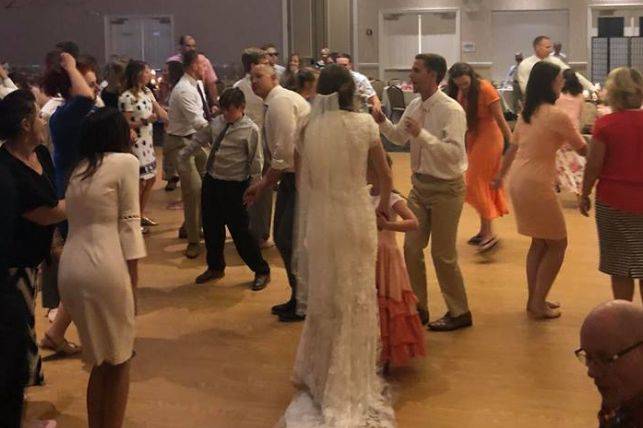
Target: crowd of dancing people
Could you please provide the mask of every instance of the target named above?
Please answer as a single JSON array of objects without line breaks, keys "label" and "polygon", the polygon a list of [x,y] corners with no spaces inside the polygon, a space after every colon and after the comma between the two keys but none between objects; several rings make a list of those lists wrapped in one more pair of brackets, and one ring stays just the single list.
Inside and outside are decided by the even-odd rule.
[{"label": "crowd of dancing people", "polygon": [[[96,61],[71,42],[58,43],[47,56],[40,81],[16,85],[0,67],[0,183],[1,273],[0,402],[4,427],[21,427],[25,387],[44,383],[39,347],[64,355],[79,354],[91,370],[86,396],[89,427],[121,427],[125,416],[137,310],[138,262],[146,256],[145,238],[157,224],[147,208],[160,169],[169,192],[180,186],[183,223],[177,234],[187,242],[185,257],[198,258],[205,242],[206,269],[194,280],[197,285],[224,279],[226,228],[241,259],[254,274],[250,289],[259,292],[271,283],[271,268],[261,251],[275,244],[284,264],[291,297],[270,310],[282,322],[305,321],[292,376],[298,391],[279,423],[288,427],[394,427],[395,417],[384,377],[390,370],[426,355],[425,329],[444,333],[474,325],[456,249],[458,225],[465,201],[480,215],[480,231],[467,241],[482,253],[498,247],[493,221],[510,213],[516,218],[518,233],[532,238],[526,259],[527,314],[538,321],[561,317],[560,303],[547,300],[566,253],[567,231],[557,192],[562,189],[577,193],[580,213],[589,215],[594,188],[601,271],[611,276],[614,299],[633,301],[637,279],[643,292],[643,78],[637,69],[622,67],[610,72],[602,95],[610,111],[592,124],[590,145],[580,132],[583,92],[591,83],[553,56],[551,39],[542,35],[533,41],[534,55],[520,63],[516,73],[525,96],[515,127],[507,123],[497,89],[466,63],[448,65],[440,54],[417,54],[408,77],[417,95],[395,124],[383,111],[382,102],[367,77],[354,70],[351,55],[322,50],[320,60],[305,68],[299,55],[289,55],[286,68],[278,64],[279,53],[274,45],[246,48],[240,56],[245,76],[229,88],[221,87],[209,58],[198,52],[195,38],[186,34],[179,39],[180,51],[168,59],[161,76],[155,76],[146,62],[116,58],[101,71]],[[640,378],[627,394],[603,380],[601,426],[636,426],[643,421],[643,333],[635,327],[628,347],[595,339],[603,321],[642,320],[641,310],[632,303],[619,302],[599,308],[585,322],[578,355],[595,379],[602,379],[594,364],[638,357]],[[409,145],[412,188],[407,198],[393,189],[392,162],[382,145],[382,138],[395,145]],[[447,312],[430,323],[425,252],[430,241],[430,254]],[[52,323],[38,342],[35,327],[35,301],[38,288]],[[156,163],[155,132],[163,133],[162,166]],[[73,321],[81,344],[70,343],[64,336]],[[404,249],[398,248],[396,233],[404,233]],[[53,421],[36,421],[33,426],[54,427]]]}]

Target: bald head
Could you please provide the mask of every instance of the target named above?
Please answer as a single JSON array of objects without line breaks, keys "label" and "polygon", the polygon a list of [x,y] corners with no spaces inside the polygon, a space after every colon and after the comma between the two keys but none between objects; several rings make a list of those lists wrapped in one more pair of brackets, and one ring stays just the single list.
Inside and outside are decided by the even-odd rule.
[{"label": "bald head", "polygon": [[[613,407],[617,407],[630,400],[643,394],[643,345],[633,346],[643,340],[643,310],[640,306],[624,300],[615,300],[600,305],[590,312],[583,324],[581,330],[581,346],[588,356],[588,375],[593,379],[606,404]],[[617,354],[622,354],[617,359],[610,361]],[[622,353],[630,348],[628,352]]]},{"label": "bald head", "polygon": [[275,69],[271,65],[261,64],[254,67],[251,72],[251,76],[253,92],[262,99],[265,99],[272,90],[279,84]]},{"label": "bald head", "polygon": [[602,304],[593,309],[586,318],[581,329],[581,336],[598,337],[608,336],[613,339],[626,342],[634,340],[643,340],[643,309],[639,306],[631,302],[623,300],[614,300]]}]

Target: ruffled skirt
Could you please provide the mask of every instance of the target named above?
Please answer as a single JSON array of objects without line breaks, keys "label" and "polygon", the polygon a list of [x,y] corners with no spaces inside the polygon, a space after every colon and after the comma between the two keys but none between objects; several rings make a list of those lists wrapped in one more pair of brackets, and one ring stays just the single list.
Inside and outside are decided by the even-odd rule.
[{"label": "ruffled skirt", "polygon": [[403,256],[396,244],[388,239],[381,239],[378,245],[376,279],[378,294],[381,336],[381,363],[388,363],[394,366],[401,366],[407,364],[411,358],[426,356],[424,331],[417,310],[417,299],[411,287]]}]

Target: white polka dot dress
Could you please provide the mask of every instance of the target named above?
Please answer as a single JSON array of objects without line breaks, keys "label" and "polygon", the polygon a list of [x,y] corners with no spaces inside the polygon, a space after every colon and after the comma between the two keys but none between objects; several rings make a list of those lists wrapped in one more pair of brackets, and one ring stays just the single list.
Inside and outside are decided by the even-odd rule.
[{"label": "white polka dot dress", "polygon": [[152,179],[156,174],[156,161],[153,143],[153,124],[147,121],[153,113],[153,103],[155,100],[154,96],[148,88],[146,88],[136,96],[129,90],[125,91],[119,98],[119,108],[121,112],[131,113],[131,122],[137,126],[134,129],[137,135],[136,141],[133,147],[133,152],[139,160],[140,168],[140,179]]}]

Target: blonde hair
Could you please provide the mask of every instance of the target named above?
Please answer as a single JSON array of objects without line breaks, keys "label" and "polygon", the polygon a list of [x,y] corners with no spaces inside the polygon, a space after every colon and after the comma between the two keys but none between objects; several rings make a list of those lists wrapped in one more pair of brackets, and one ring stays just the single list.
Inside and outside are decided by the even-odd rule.
[{"label": "blonde hair", "polygon": [[620,67],[611,71],[608,76],[605,86],[607,93],[607,104],[614,110],[639,109],[643,102],[643,77],[640,72],[635,69],[626,67]]}]

